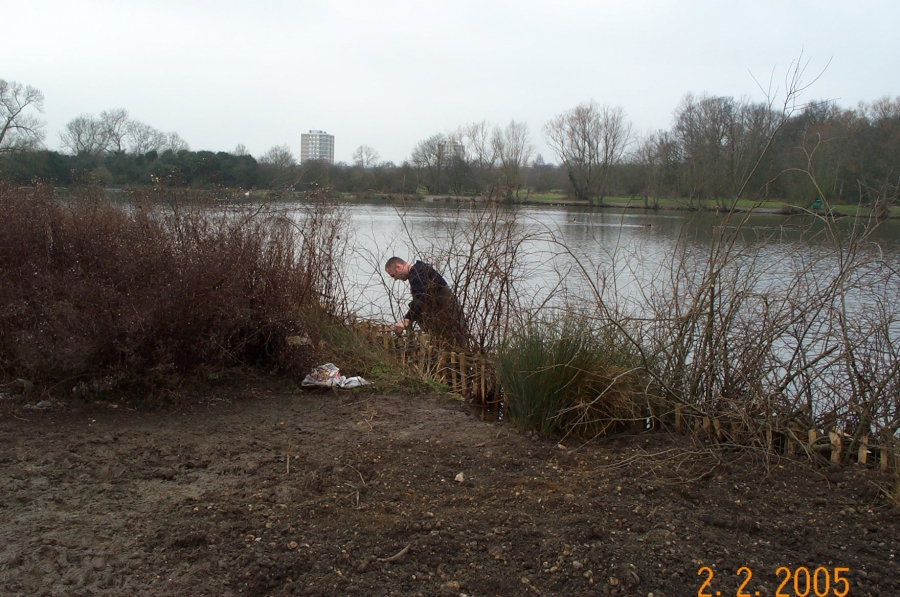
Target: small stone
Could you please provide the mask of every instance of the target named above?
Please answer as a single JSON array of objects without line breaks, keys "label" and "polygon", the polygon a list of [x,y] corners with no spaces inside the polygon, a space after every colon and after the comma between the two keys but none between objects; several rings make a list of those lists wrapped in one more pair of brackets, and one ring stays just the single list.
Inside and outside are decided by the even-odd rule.
[{"label": "small stone", "polygon": [[459,483],[463,483],[465,480],[465,476],[463,472],[459,472],[455,477],[454,480]]},{"label": "small stone", "polygon": [[35,404],[27,404],[21,407],[22,409],[29,410],[47,410],[53,408],[53,402],[47,400],[43,400]]},{"label": "small stone", "polygon": [[580,570],[583,566],[583,565],[579,560],[578,562],[577,560],[572,562],[572,567],[576,570]]}]

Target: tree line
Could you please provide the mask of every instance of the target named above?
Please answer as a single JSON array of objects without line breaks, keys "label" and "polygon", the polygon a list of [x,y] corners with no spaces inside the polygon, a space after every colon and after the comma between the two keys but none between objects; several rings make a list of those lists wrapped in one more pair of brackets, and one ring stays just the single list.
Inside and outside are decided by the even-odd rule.
[{"label": "tree line", "polygon": [[37,178],[65,186],[88,173],[99,182],[113,186],[163,184],[200,188],[223,187],[247,189],[281,187],[301,189],[316,185],[347,193],[478,195],[511,202],[551,190],[597,204],[610,196],[641,197],[649,205],[658,198],[680,198],[691,204],[712,201],[724,209],[740,198],[786,200],[797,204],[822,199],[834,203],[876,203],[896,196],[900,179],[900,98],[887,97],[846,109],[831,101],[796,102],[801,87],[792,87],[783,106],[727,96],[686,94],[674,111],[671,126],[648,134],[636,134],[623,107],[588,101],[558,114],[542,127],[540,134],[554,154],[555,164],[536,154],[528,124],[514,120],[504,126],[487,122],[470,123],[420,140],[400,165],[380,160],[377,150],[366,144],[355,149],[352,164],[299,163],[288,145],[274,146],[256,160],[241,144],[230,152],[193,151],[176,132],[165,133],[131,118],[123,108],[79,116],[68,123],[60,136],[61,152],[45,149],[43,123],[35,114],[43,111],[43,93],[32,87],[0,79],[0,177],[26,184]]}]

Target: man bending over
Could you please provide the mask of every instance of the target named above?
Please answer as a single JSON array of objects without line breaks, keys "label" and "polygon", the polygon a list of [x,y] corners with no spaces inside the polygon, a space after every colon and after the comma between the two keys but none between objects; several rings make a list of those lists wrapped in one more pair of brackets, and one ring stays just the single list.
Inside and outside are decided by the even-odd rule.
[{"label": "man bending over", "polygon": [[420,325],[423,331],[458,347],[468,346],[469,335],[462,308],[443,277],[434,267],[421,261],[410,264],[395,255],[386,261],[385,272],[395,280],[409,281],[412,297],[407,314],[393,325],[396,332],[400,333],[414,322]]}]

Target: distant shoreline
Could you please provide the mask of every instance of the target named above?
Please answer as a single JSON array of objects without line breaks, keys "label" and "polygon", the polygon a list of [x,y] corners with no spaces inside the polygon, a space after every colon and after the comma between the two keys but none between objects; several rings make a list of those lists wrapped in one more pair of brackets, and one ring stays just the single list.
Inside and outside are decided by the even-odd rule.
[{"label": "distant shoreline", "polygon": [[[711,200],[697,200],[662,198],[649,200],[650,205],[645,205],[643,198],[611,197],[605,198],[601,204],[565,197],[550,197],[546,194],[537,194],[511,202],[500,201],[499,204],[514,206],[538,206],[580,208],[592,210],[621,209],[655,212],[671,211],[710,212],[724,211]],[[403,202],[426,203],[486,203],[484,197],[465,195],[380,194],[376,193],[357,195],[337,192],[330,197],[336,203]],[[201,189],[179,188],[168,189],[176,192],[195,193],[199,196],[209,195],[218,201],[302,200],[305,192],[273,189],[247,191],[240,189],[207,190]],[[802,215],[824,216],[830,213],[822,209],[812,209],[775,200],[756,201],[740,200],[734,208],[735,214],[752,212],[761,214],[791,216]],[[867,217],[872,216],[872,206],[834,205],[829,210],[833,217],[845,217],[857,215]],[[119,199],[139,189],[111,187],[105,189],[108,195]],[[885,217],[889,219],[900,219],[900,207],[890,207]],[[66,191],[66,187],[57,187],[57,193]]]}]

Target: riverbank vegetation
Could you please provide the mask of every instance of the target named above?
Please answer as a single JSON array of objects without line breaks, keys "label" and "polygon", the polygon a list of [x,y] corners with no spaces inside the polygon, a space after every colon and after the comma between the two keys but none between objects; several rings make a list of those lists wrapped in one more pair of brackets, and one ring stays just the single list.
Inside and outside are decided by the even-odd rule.
[{"label": "riverbank vegetation", "polygon": [[299,372],[312,364],[309,348],[317,320],[342,315],[341,276],[345,263],[346,225],[339,208],[311,200],[307,209],[289,216],[259,207],[235,210],[214,208],[182,192],[140,195],[128,206],[110,204],[102,188],[91,186],[72,188],[64,201],[55,198],[52,188],[41,185],[26,191],[4,183],[0,187],[0,374],[7,385],[17,379],[45,389],[99,391],[126,387],[165,388],[194,376],[213,375],[231,367],[257,367],[263,370],[285,369]]},{"label": "riverbank vegetation", "polygon": [[[469,319],[473,350],[496,373],[499,395],[513,424],[545,434],[589,438],[609,432],[670,425],[676,410],[683,424],[700,429],[701,421],[721,421],[727,442],[767,453],[795,443],[819,459],[830,446],[808,441],[808,430],[841,437],[845,462],[863,450],[894,452],[900,427],[898,396],[900,310],[896,306],[898,254],[872,241],[880,219],[856,217],[852,222],[821,216],[794,241],[746,232],[745,214],[726,214],[705,249],[686,241],[653,263],[642,247],[596,238],[593,248],[575,252],[553,228],[495,203],[446,217],[427,240],[409,238],[417,254],[446,271]],[[0,315],[0,372],[5,392],[35,387],[51,395],[118,396],[165,393],[191,380],[212,381],[229,371],[288,373],[293,379],[325,360],[338,360],[344,369],[394,384],[405,379],[432,388],[441,383],[441,373],[365,334],[348,294],[346,270],[351,259],[369,258],[380,272],[383,255],[351,256],[353,235],[340,208],[311,195],[297,213],[278,205],[221,205],[166,191],[141,197],[128,204],[111,204],[100,187],[84,186],[61,200],[48,187],[24,188],[1,186],[0,269],[3,311]],[[558,282],[546,284],[548,273],[557,272]]]}]

